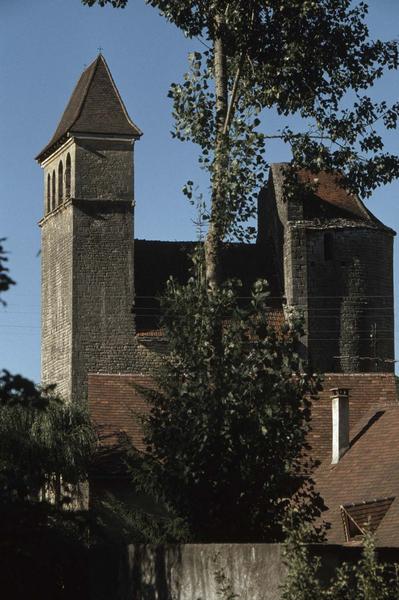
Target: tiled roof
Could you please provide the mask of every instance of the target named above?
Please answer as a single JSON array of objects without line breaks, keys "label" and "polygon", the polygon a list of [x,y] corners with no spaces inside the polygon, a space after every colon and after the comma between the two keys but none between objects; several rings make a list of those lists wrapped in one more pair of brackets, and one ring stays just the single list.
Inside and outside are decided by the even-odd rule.
[{"label": "tiled roof", "polygon": [[[315,402],[313,409],[313,451],[323,459],[314,476],[316,488],[323,498],[327,511],[321,516],[331,527],[327,532],[327,538],[330,543],[345,543],[347,539],[342,514],[342,507],[363,523],[369,516],[374,527],[378,546],[399,546],[399,477],[398,460],[399,438],[399,405],[396,398],[394,374],[361,374],[345,375],[327,375],[319,407]],[[331,465],[331,403],[328,387],[350,387],[349,395],[350,433],[350,446],[337,465]]]},{"label": "tiled roof", "polygon": [[159,328],[155,329],[145,329],[138,331],[136,335],[140,338],[144,338],[148,337],[149,338],[164,338],[165,334],[164,330],[162,328]]},{"label": "tiled roof", "polygon": [[44,159],[52,150],[55,145],[63,141],[68,133],[98,134],[138,138],[142,133],[131,120],[121,98],[104,57],[100,54],[83,72],[73,92],[54,134],[49,142],[36,158],[39,161]]},{"label": "tiled roof", "polygon": [[[365,373],[361,374],[328,374],[324,376],[323,389],[313,403],[312,414],[312,429],[309,435],[312,457],[321,463],[314,473],[315,488],[321,495],[327,508],[321,518],[332,526],[327,532],[328,543],[347,544],[346,526],[342,514],[345,509],[361,527],[370,516],[375,533],[378,546],[399,547],[399,475],[398,460],[399,438],[399,406],[396,396],[395,378],[393,374]],[[146,414],[149,409],[146,399],[138,388],[153,388],[154,384],[150,377],[141,375],[123,375],[89,374],[89,405],[92,418],[100,432],[103,446],[113,448],[117,446],[121,436],[127,435],[138,450],[144,451],[140,415]],[[331,436],[332,426],[330,389],[349,387],[350,409],[350,447],[337,465],[331,465]]]},{"label": "tiled roof", "polygon": [[[306,193],[303,199],[303,220],[312,221],[317,224],[336,226],[363,226],[385,230],[393,233],[393,231],[382,223],[370,212],[356,195],[348,192],[340,183],[343,177],[336,173],[320,172],[316,174],[302,168],[298,173],[298,179],[303,184],[311,184],[315,191]],[[271,165],[272,179],[279,182],[276,192],[282,199],[284,195],[284,189],[282,184],[284,180],[284,170],[288,163],[275,163]]]},{"label": "tiled roof", "polygon": [[[280,332],[283,326],[286,322],[283,308],[270,308],[267,314],[268,320],[268,324],[275,329]],[[138,330],[136,334],[138,338],[142,339],[146,338],[157,339],[163,339],[165,335],[164,329],[160,328],[154,329],[142,329]]]},{"label": "tiled roof", "polygon": [[350,408],[350,427],[354,428],[367,413],[375,407],[383,405],[396,405],[397,401],[395,379],[394,375],[390,373],[357,373],[351,374],[332,373],[323,375],[323,389],[313,403],[312,412],[312,429],[309,435],[309,440],[312,450],[312,456],[315,460],[322,461],[331,456],[332,438],[332,427],[331,388],[349,388]]},{"label": "tiled roof", "polygon": [[340,186],[340,180],[338,176],[331,173],[321,172],[316,175],[306,170],[301,170],[298,174],[299,178],[302,183],[309,183],[316,186],[315,194],[305,198],[305,203],[312,203],[314,206],[318,200],[333,206],[363,220],[371,221],[373,217],[366,209],[362,202],[354,195],[348,192],[344,188]]},{"label": "tiled roof", "polygon": [[340,505],[367,503],[379,497],[395,498],[376,529],[376,538],[379,546],[399,546],[399,478],[398,459],[399,437],[399,407],[390,407],[371,410],[360,425],[351,432],[351,447],[334,468],[328,459],[317,470],[314,477],[318,491],[320,492],[328,509],[323,515],[324,520],[332,524],[327,536],[330,543],[344,543],[346,539],[340,512]]},{"label": "tiled roof", "polygon": [[145,397],[140,392],[140,388],[150,388],[154,385],[150,377],[138,374],[124,375],[102,374],[88,374],[88,399],[90,414],[94,424],[99,433],[101,444],[108,447],[117,446],[121,437],[127,436],[135,447],[142,452],[145,448],[143,443],[140,416],[148,413],[148,405]]}]

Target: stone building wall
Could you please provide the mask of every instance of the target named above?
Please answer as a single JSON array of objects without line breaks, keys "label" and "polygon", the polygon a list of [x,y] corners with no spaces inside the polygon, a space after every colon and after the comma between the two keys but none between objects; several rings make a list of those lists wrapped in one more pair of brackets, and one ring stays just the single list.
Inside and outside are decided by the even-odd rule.
[{"label": "stone building wall", "polygon": [[393,232],[372,216],[358,199],[337,188],[333,181],[324,179],[321,195],[300,196],[294,199],[286,199],[284,191],[284,165],[272,165],[267,189],[260,195],[258,208],[259,226],[257,243],[273,256],[276,271],[283,274],[284,284],[281,294],[288,310],[294,308],[303,315],[305,334],[301,340],[300,352],[314,370],[321,372],[392,372],[394,367],[393,264]]},{"label": "stone building wall", "polygon": [[41,360],[42,380],[43,384],[57,383],[57,392],[69,399],[71,391],[72,345],[72,295],[73,275],[72,271],[73,241],[73,207],[69,202],[47,216],[41,223],[42,233],[42,250],[41,254],[42,268],[42,308],[42,345]]},{"label": "stone building wall", "polygon": [[73,398],[78,398],[86,395],[87,387],[87,376],[88,372],[111,373],[126,373],[133,372],[133,355],[136,344],[134,334],[134,320],[132,311],[133,299],[133,265],[131,249],[131,206],[130,202],[114,201],[76,201],[74,208],[74,234],[73,257],[74,280],[73,289]]},{"label": "stone building wall", "polygon": [[76,138],[76,170],[75,197],[80,199],[127,200],[133,201],[133,146],[131,142],[95,139],[82,139]]},{"label": "stone building wall", "polygon": [[392,234],[382,230],[358,226],[337,228],[307,228],[308,284],[308,318],[310,358],[312,366],[322,372],[331,371],[354,372],[392,371],[394,354],[393,325]]},{"label": "stone building wall", "polygon": [[[87,372],[131,373],[137,368],[143,368],[146,364],[135,338],[133,309],[134,287],[133,262],[133,176],[132,143],[110,139],[78,139],[74,138],[52,154],[44,163],[45,190],[44,217],[41,223],[42,233],[42,382],[57,383],[59,393],[67,399],[83,400],[87,394]],[[67,157],[71,164],[68,187],[65,184]],[[48,175],[50,175],[50,207],[48,200]],[[53,203],[53,173],[55,177],[55,200]]]}]

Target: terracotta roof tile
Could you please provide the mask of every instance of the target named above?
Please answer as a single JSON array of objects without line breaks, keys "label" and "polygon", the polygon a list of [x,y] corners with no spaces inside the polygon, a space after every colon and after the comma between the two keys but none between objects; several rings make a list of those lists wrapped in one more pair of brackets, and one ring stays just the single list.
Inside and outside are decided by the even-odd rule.
[{"label": "terracotta roof tile", "polygon": [[[378,546],[399,546],[399,478],[398,459],[399,437],[399,405],[396,398],[394,374],[363,374],[341,375],[329,375],[319,406],[315,403],[313,409],[313,440],[314,452],[324,456],[321,464],[314,474],[315,483],[328,509],[321,517],[332,526],[327,535],[329,543],[345,543],[346,539],[341,506],[354,505],[358,511],[367,505],[367,510],[370,517],[375,519],[376,538]],[[328,391],[330,387],[350,387],[349,397],[350,431],[350,446],[337,465],[331,465],[331,402]],[[376,515],[376,500],[391,499],[384,514]],[[336,376],[336,382],[332,381]]]},{"label": "terracotta roof tile", "polygon": [[[304,184],[311,184],[315,191],[306,193],[302,200],[303,206],[303,220],[308,221],[313,221],[315,225],[326,224],[333,226],[358,226],[381,229],[394,233],[393,231],[382,223],[368,210],[360,199],[355,194],[349,193],[341,183],[343,177],[339,174],[322,171],[316,174],[306,169],[299,169],[298,174],[299,181]],[[272,163],[271,168],[271,176],[273,181],[278,183],[276,193],[284,202],[284,171],[289,163]]]},{"label": "terracotta roof tile", "polygon": [[144,450],[140,417],[148,412],[149,408],[146,398],[140,391],[139,387],[151,389],[154,385],[152,379],[148,376],[138,374],[124,375],[100,374],[88,374],[88,399],[91,418],[100,435],[100,442],[105,446],[117,446],[119,442],[119,437],[127,436],[134,446],[140,451]]},{"label": "terracotta roof tile", "polygon": [[44,159],[52,150],[53,146],[62,141],[68,133],[78,133],[129,136],[136,139],[142,133],[131,120],[121,98],[104,57],[100,54],[83,72],[73,92],[54,134],[49,142],[36,158],[39,161]]},{"label": "terracotta roof tile", "polygon": [[[398,459],[399,437],[399,406],[396,396],[395,378],[393,374],[365,373],[361,374],[325,374],[323,388],[313,403],[312,414],[312,427],[309,437],[312,457],[322,462],[314,474],[315,484],[327,507],[327,511],[321,517],[332,525],[327,534],[329,543],[346,543],[346,539],[341,506],[353,511],[361,521],[360,513],[365,507],[374,521],[378,546],[399,546],[399,478]],[[152,388],[155,384],[150,377],[142,375],[123,375],[89,374],[89,405],[92,418],[101,433],[103,447],[117,447],[120,435],[127,435],[138,450],[144,450],[140,417],[149,410],[148,403],[137,387]],[[330,390],[337,387],[349,387],[351,433],[349,449],[337,465],[331,466],[331,434],[332,426]],[[390,499],[389,504],[381,505],[382,499]]]},{"label": "terracotta roof tile", "polygon": [[301,170],[298,174],[299,178],[302,183],[309,183],[316,186],[315,195],[305,199],[305,202],[314,202],[316,198],[341,209],[361,219],[368,220],[372,220],[372,216],[366,209],[361,201],[354,195],[350,193],[340,185],[340,177],[332,173],[322,172],[314,174],[306,170]]},{"label": "terracotta roof tile", "polygon": [[396,405],[397,401],[395,378],[392,373],[369,373],[353,374],[332,373],[323,375],[323,389],[314,400],[312,410],[312,427],[308,439],[312,449],[312,456],[315,460],[322,461],[331,455],[332,437],[331,388],[349,388],[350,408],[350,425],[352,429],[375,407],[383,405]]},{"label": "terracotta roof tile", "polygon": [[[273,327],[276,331],[281,332],[282,327],[286,322],[283,308],[270,308],[267,313],[269,325]],[[142,325],[142,328],[137,331],[136,336],[141,339],[150,338],[165,339],[165,334],[164,329],[160,328],[153,329],[151,328],[146,329],[144,325]],[[227,319],[224,323],[227,325],[228,321]]]}]

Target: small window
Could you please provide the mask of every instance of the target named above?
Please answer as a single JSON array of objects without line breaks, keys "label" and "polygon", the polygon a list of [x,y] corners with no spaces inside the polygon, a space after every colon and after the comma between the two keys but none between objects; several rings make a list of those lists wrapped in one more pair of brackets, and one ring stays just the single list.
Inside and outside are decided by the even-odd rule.
[{"label": "small window", "polygon": [[329,261],[333,260],[333,235],[330,233],[325,233],[324,236],[324,259],[325,261]]},{"label": "small window", "polygon": [[66,159],[65,180],[65,192],[66,198],[70,198],[71,188],[71,160],[69,152]]},{"label": "small window", "polygon": [[62,204],[63,198],[63,165],[61,160],[58,167],[58,205]]},{"label": "small window", "polygon": [[341,516],[343,523],[346,541],[361,539],[367,530],[373,533],[377,530],[382,520],[385,516],[395,498],[393,497],[387,497],[376,499],[369,501],[365,501],[357,503],[346,504],[340,506]]},{"label": "small window", "polygon": [[50,174],[48,174],[47,179],[47,199],[46,212],[49,213],[51,209],[51,179]]},{"label": "small window", "polygon": [[53,169],[52,176],[52,210],[54,210],[56,205],[56,177],[55,172]]}]

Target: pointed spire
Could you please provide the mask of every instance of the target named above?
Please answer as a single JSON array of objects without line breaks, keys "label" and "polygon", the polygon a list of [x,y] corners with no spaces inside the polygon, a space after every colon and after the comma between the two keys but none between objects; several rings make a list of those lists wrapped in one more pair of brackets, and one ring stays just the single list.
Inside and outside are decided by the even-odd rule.
[{"label": "pointed spire", "polygon": [[138,138],[143,134],[129,117],[120,95],[117,89],[107,64],[101,52],[96,59],[84,70],[74,90],[53,136],[49,142],[36,158],[40,162],[50,154],[54,146],[64,141],[68,134],[78,133],[83,134],[97,134],[118,136],[128,136],[132,138]]}]

